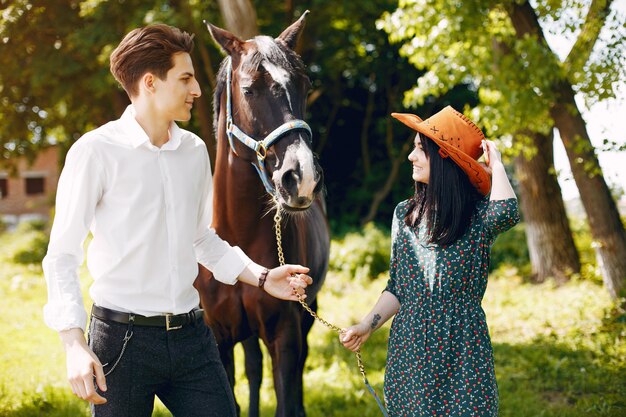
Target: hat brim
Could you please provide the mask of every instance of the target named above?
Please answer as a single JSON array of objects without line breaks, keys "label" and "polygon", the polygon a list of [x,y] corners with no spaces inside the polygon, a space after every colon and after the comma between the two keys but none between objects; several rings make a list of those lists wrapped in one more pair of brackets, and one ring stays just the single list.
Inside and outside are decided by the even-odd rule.
[{"label": "hat brim", "polygon": [[395,118],[412,129],[424,135],[435,142],[444,152],[440,152],[444,158],[448,156],[467,174],[470,181],[482,195],[488,195],[491,189],[491,177],[480,163],[459,149],[447,142],[435,137],[425,124],[423,124],[423,120],[414,114],[406,113],[391,113],[391,116]]}]

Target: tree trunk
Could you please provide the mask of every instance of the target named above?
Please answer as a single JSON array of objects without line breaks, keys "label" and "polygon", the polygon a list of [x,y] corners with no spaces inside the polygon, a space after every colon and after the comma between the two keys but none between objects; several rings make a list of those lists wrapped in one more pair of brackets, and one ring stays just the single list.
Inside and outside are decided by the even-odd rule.
[{"label": "tree trunk", "polygon": [[586,126],[574,100],[574,93],[569,83],[563,81],[560,90],[560,98],[551,110],[551,114],[560,133],[570,164],[572,173],[580,193],[581,199],[587,215],[594,243],[598,265],[602,272],[604,282],[609,292],[614,299],[626,296],[626,233],[614,200],[605,181],[592,145],[586,130]]},{"label": "tree trunk", "polygon": [[401,164],[406,162],[406,159],[412,147],[415,135],[411,134],[405,142],[395,158],[392,159],[392,164],[386,181],[382,188],[377,191],[374,195],[367,215],[361,220],[361,224],[364,225],[371,221],[373,221],[380,205],[391,191],[397,179]]},{"label": "tree trunk", "polygon": [[[626,232],[620,218],[619,213],[604,178],[586,129],[586,125],[575,102],[573,89],[569,81],[563,79],[551,86],[556,98],[550,112],[562,139],[589,223],[594,242],[598,264],[602,272],[604,282],[611,296],[615,299],[626,296]],[[533,8],[528,1],[521,4],[513,3],[509,15],[516,31],[516,36],[520,38],[527,36],[535,37],[544,47],[549,48],[546,41]]]},{"label": "tree trunk", "polygon": [[225,28],[237,36],[244,40],[250,39],[259,34],[258,33],[257,18],[256,11],[250,0],[218,0],[219,7],[224,20]]},{"label": "tree trunk", "polygon": [[594,46],[601,32],[607,17],[610,13],[613,0],[592,0],[587,13],[585,21],[575,42],[564,63],[566,69],[570,75],[577,71],[583,71],[584,66],[588,61]]},{"label": "tree trunk", "polygon": [[[369,222],[374,220],[381,204],[391,191],[398,177],[399,171],[402,164],[407,162],[407,157],[412,148],[414,141],[415,133],[411,133],[405,141],[399,152],[396,152],[396,146],[393,140],[393,131],[391,118],[386,118],[386,128],[385,143],[388,157],[391,161],[391,168],[384,185],[373,196],[367,215],[361,219],[361,224],[364,225]],[[389,115],[396,104],[396,96],[398,92],[398,85],[392,86],[389,80],[386,80],[385,86],[387,103],[387,109],[386,113]],[[431,106],[424,107],[424,114],[431,114]]]},{"label": "tree trunk", "polygon": [[[207,83],[203,78],[199,76],[198,80],[204,93],[201,97],[197,98],[195,101],[197,107],[196,112],[196,116],[199,122],[201,138],[205,142],[211,163],[211,167],[215,167],[216,153],[216,143],[213,126],[213,111],[211,101],[210,89],[208,87]],[[199,75],[200,72],[196,70]]]},{"label": "tree trunk", "polygon": [[286,27],[287,27],[293,23],[294,15],[294,4],[293,0],[286,0],[285,3],[285,14],[286,22],[285,20]]},{"label": "tree trunk", "polygon": [[[215,81],[211,82],[210,78],[213,74],[212,69],[207,70],[206,65],[202,65],[197,57],[202,54],[198,48],[194,52],[194,65],[198,81],[201,87],[203,94],[195,100],[197,108],[196,113],[199,122],[201,138],[205,142],[211,163],[211,167],[215,167],[216,153],[216,140],[213,127],[213,112],[211,99],[212,97],[211,93],[214,89]],[[201,61],[204,64],[204,60]]]},{"label": "tree trunk", "polygon": [[547,278],[552,277],[561,282],[568,280],[571,274],[580,272],[580,264],[579,255],[573,240],[561,194],[561,190],[556,177],[553,164],[553,134],[547,135],[531,132],[532,143],[537,153],[529,158],[522,153],[515,158],[515,166],[519,187],[521,208],[524,214],[525,228],[534,279],[538,282],[544,282]]},{"label": "tree trunk", "polygon": [[321,155],[325,147],[329,137],[331,129],[334,124],[337,115],[341,106],[340,100],[335,100],[333,103],[333,107],[329,113],[324,132],[320,135],[320,139],[317,146],[315,150],[316,154]]},{"label": "tree trunk", "polygon": [[[197,36],[195,39],[195,46],[192,52],[192,58],[196,77],[201,89],[202,95],[195,100],[195,114],[198,119],[198,123],[200,128],[200,138],[205,142],[212,168],[215,168],[216,142],[213,127],[212,92],[214,91],[216,82],[209,53],[207,48],[201,37]],[[181,29],[197,34],[206,32],[206,28],[200,26],[199,22],[194,19],[192,10],[187,1],[178,1],[172,0],[172,6],[177,9],[180,10],[185,22]]]},{"label": "tree trunk", "polygon": [[[371,164],[368,139],[369,137],[369,129],[372,119],[374,108],[375,91],[368,89],[368,97],[361,129],[360,141],[361,147],[361,154],[363,162],[364,176],[366,177],[370,175],[371,171]],[[375,74],[371,73],[369,79],[373,83],[375,79]]]},{"label": "tree trunk", "polygon": [[124,90],[115,89],[111,97],[112,100],[113,110],[116,116],[116,117],[120,117],[130,103],[128,96]]}]

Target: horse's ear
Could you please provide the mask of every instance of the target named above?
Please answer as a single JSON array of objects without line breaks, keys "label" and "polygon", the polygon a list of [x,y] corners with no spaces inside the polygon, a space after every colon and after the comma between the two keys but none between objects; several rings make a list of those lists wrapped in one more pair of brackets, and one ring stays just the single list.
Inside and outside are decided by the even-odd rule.
[{"label": "horse's ear", "polygon": [[222,48],[225,51],[230,55],[236,55],[241,54],[242,50],[243,50],[242,46],[244,42],[232,33],[213,25],[206,21],[203,21],[206,25],[213,38]]},{"label": "horse's ear", "polygon": [[277,39],[282,40],[291,49],[295,48],[300,35],[305,23],[305,18],[309,12],[307,9],[298,20],[292,24],[287,28],[279,35]]}]

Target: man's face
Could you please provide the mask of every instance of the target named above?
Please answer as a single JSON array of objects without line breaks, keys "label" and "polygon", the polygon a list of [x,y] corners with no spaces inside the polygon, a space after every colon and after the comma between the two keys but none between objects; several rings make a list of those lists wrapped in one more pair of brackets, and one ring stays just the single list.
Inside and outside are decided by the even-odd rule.
[{"label": "man's face", "polygon": [[194,70],[191,58],[188,53],[178,53],[173,56],[174,66],[168,71],[165,80],[161,80],[156,76],[154,84],[156,90],[155,97],[155,105],[161,115],[169,120],[180,121],[188,121],[191,117],[191,111],[194,99],[201,95],[200,86],[194,75]]}]

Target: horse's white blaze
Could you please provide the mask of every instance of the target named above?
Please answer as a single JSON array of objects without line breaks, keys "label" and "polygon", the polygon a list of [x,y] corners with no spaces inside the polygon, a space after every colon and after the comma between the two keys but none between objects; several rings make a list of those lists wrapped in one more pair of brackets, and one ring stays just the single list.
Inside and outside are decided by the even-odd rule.
[{"label": "horse's white blaze", "polygon": [[[287,70],[274,64],[266,59],[262,63],[262,64],[274,81],[278,83],[284,90],[289,103],[290,111],[293,112],[293,108],[291,98],[289,94],[288,85],[290,81],[290,76]],[[286,62],[288,59],[280,49],[272,38],[268,36],[257,36],[255,39],[259,51],[265,56],[273,54],[279,54],[283,56]]]},{"label": "horse's white blaze", "polygon": [[264,67],[276,83],[277,82],[282,87],[285,92],[289,105],[290,111],[293,112],[293,108],[288,88],[288,84],[290,80],[289,74],[286,70],[271,63],[264,59],[263,64]]},{"label": "horse's white blaze", "polygon": [[310,148],[306,144],[305,139],[300,136],[300,139],[297,145],[296,152],[296,156],[300,166],[302,175],[301,181],[298,190],[298,197],[310,197],[313,193],[316,184],[315,175],[315,168],[313,154]]}]

